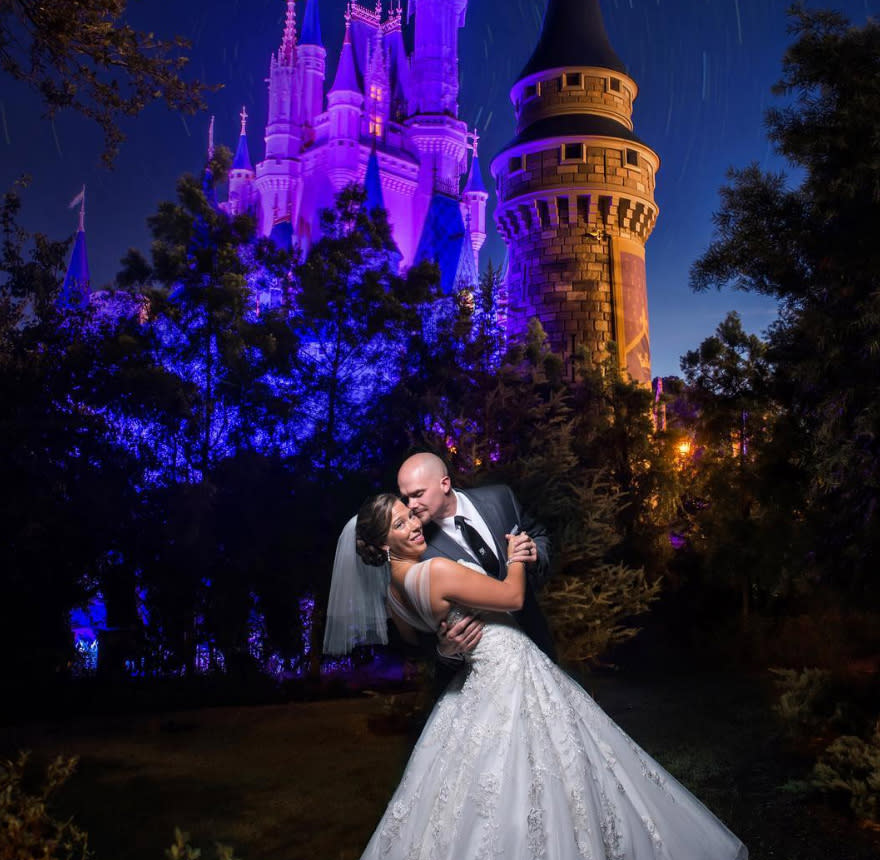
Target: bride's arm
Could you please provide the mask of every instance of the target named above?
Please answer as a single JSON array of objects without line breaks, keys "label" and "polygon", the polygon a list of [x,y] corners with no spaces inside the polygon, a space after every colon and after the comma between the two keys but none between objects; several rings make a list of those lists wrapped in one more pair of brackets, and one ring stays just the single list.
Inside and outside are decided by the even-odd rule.
[{"label": "bride's arm", "polygon": [[499,581],[444,558],[434,558],[431,567],[430,594],[432,609],[439,613],[448,608],[448,604],[453,603],[479,609],[507,611],[516,611],[522,608],[525,590],[525,565],[519,561],[509,564],[506,580]]}]

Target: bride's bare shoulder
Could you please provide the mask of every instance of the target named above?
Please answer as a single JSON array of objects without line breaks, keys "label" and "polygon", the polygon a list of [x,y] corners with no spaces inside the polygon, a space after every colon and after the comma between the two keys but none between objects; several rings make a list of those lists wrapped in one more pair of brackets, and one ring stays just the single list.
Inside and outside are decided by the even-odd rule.
[{"label": "bride's bare shoulder", "polygon": [[461,565],[448,558],[439,556],[428,560],[428,565],[430,569],[432,577],[438,576],[442,577],[455,574],[461,572]]}]

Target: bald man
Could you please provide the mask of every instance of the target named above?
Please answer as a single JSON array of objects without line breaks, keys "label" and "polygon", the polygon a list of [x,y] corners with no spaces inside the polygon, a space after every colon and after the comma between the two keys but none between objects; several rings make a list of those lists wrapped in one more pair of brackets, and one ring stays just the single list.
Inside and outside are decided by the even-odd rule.
[{"label": "bald man", "polygon": [[[526,565],[527,584],[523,608],[513,614],[521,628],[548,656],[555,660],[555,651],[546,621],[538,606],[534,593],[548,579],[550,541],[545,529],[523,513],[511,489],[504,485],[485,486],[465,491],[453,489],[446,465],[440,457],[430,453],[418,453],[405,460],[398,471],[398,487],[409,508],[423,524],[427,547],[424,558],[446,557],[456,561],[463,559],[479,564],[490,575],[503,580],[506,575],[506,536],[515,528],[532,538],[528,548],[531,559]],[[443,624],[439,633],[438,652],[445,657],[457,657],[473,648],[479,640],[483,626],[478,616],[468,616],[450,628]]]}]

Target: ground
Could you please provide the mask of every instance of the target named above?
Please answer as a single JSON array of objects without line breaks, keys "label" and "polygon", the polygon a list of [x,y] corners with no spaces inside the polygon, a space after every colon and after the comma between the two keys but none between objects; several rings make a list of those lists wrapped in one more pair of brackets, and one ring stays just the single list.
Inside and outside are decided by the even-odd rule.
[{"label": "ground", "polygon": [[[82,716],[70,720],[0,727],[0,756],[7,757],[19,749],[33,749],[35,762],[59,753],[79,755],[80,766],[59,800],[59,810],[87,829],[96,860],[161,860],[177,826],[190,833],[204,860],[212,859],[214,841],[232,845],[243,860],[354,860],[359,857],[402,771],[415,735],[404,716],[416,694],[402,694],[392,701],[385,695],[250,707],[223,707],[140,715]],[[803,776],[803,764],[789,756],[769,710],[769,687],[766,677],[727,677],[711,673],[644,676],[624,673],[586,676],[585,687],[621,726],[721,817],[749,846],[751,860],[875,860],[880,854],[880,833],[861,828],[845,811],[780,790],[791,776]]]}]

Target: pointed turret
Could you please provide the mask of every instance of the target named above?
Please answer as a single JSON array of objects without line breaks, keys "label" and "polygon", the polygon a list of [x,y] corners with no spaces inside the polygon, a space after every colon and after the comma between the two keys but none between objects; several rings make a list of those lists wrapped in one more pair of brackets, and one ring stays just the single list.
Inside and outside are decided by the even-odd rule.
[{"label": "pointed turret", "polygon": [[[317,0],[308,0],[306,8],[301,37],[297,53],[297,65],[302,77],[302,120],[305,126],[313,127],[318,116],[322,113],[324,104],[324,87],[326,71],[326,51],[322,43]],[[308,130],[305,134],[306,141],[311,139]]]},{"label": "pointed turret", "polygon": [[291,67],[294,63],[296,52],[296,19],[295,0],[287,0],[287,8],[284,33],[283,34],[281,46],[277,57],[279,64]]},{"label": "pointed turret", "polygon": [[333,84],[329,93],[347,92],[361,93],[358,83],[351,40],[350,25],[350,14],[346,11],[345,35]]},{"label": "pointed turret", "polygon": [[508,334],[521,336],[534,316],[540,319],[552,347],[570,358],[585,347],[597,367],[607,359],[612,343],[620,368],[634,380],[647,384],[651,379],[645,247],[659,213],[654,196],[659,157],[635,135],[632,114],[638,88],[607,39],[598,0],[549,0],[538,45],[510,92],[516,115],[516,136],[494,158],[491,165],[497,192],[495,219],[509,252],[506,319]]},{"label": "pointed turret", "polygon": [[251,211],[253,207],[253,184],[255,177],[255,172],[249,154],[246,130],[246,123],[248,116],[245,105],[240,113],[241,127],[238,145],[229,174],[229,192],[227,210],[231,216]]},{"label": "pointed turret", "polygon": [[323,47],[318,9],[318,0],[307,0],[300,42],[301,45],[314,45]]},{"label": "pointed turret", "polygon": [[90,275],[84,226],[85,208],[85,185],[81,191],[70,204],[70,209],[79,204],[79,223],[68,267],[58,298],[59,307],[70,309],[79,309],[88,305],[90,297]]},{"label": "pointed turret", "polygon": [[462,208],[470,239],[476,271],[479,271],[479,252],[486,240],[486,206],[489,194],[482,177],[478,154],[478,147],[479,135],[475,129],[473,135],[471,168],[462,195]]},{"label": "pointed turret", "polygon": [[215,117],[212,116],[209,123],[207,155],[202,177],[202,189],[210,205],[214,208],[218,207],[215,190],[212,163],[214,155],[214,127]]},{"label": "pointed turret", "polygon": [[379,166],[376,146],[374,145],[368,158],[364,182],[364,186],[366,194],[366,205],[369,210],[376,208],[385,208],[384,196],[382,191],[380,171]]},{"label": "pointed turret", "polygon": [[351,16],[347,10],[345,36],[333,86],[328,94],[328,106],[329,124],[328,135],[330,143],[326,165],[328,175],[336,192],[350,183],[360,181],[360,152],[359,145],[364,104],[364,98],[357,81],[350,30]]},{"label": "pointed turret", "polygon": [[535,73],[564,67],[585,66],[604,68],[626,74],[626,68],[609,42],[598,0],[549,0],[544,17],[542,29],[537,46],[519,76],[518,81]]},{"label": "pointed turret", "polygon": [[243,106],[240,115],[241,122],[240,135],[236,152],[231,167],[231,171],[240,171],[238,170],[253,172],[253,166],[250,159],[246,132],[246,122],[248,115],[246,110],[246,106]]}]

